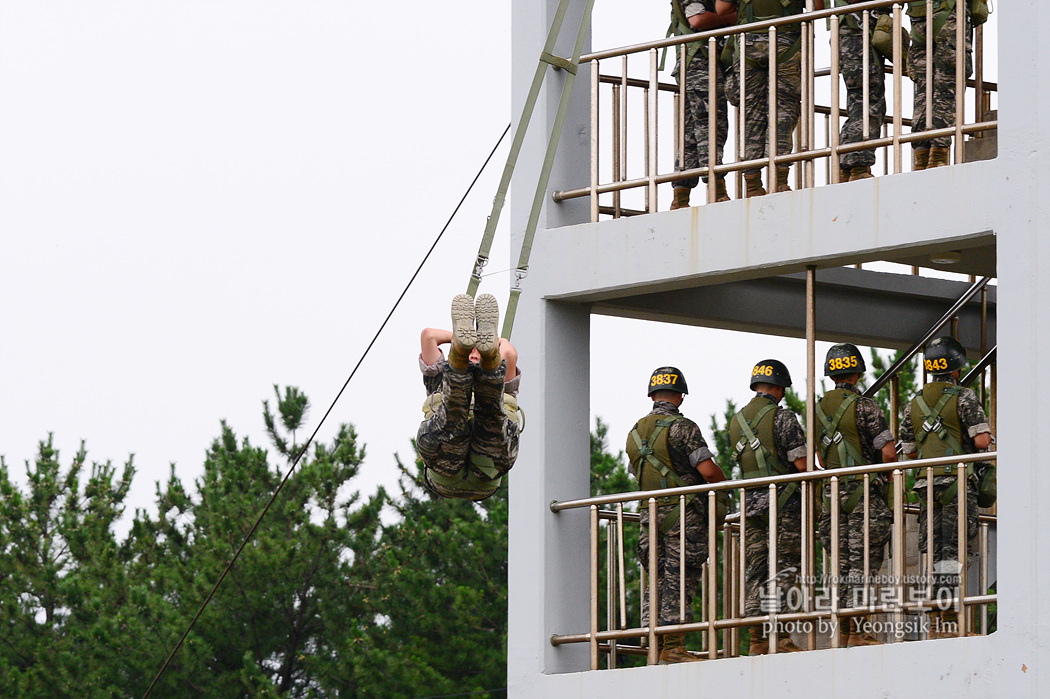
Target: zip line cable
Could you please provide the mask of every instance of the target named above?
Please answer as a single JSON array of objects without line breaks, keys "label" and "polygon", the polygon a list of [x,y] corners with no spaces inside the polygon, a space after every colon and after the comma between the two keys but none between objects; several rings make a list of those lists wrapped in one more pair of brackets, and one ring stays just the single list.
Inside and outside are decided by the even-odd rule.
[{"label": "zip line cable", "polygon": [[245,548],[254,535],[259,526],[332,411],[403,299],[416,279],[454,218],[500,146],[510,129],[509,123],[463,195],[441,230],[358,361],[310,436],[305,443],[269,500],[207,596],[199,609],[147,689],[142,699],[147,699],[211,601]]}]

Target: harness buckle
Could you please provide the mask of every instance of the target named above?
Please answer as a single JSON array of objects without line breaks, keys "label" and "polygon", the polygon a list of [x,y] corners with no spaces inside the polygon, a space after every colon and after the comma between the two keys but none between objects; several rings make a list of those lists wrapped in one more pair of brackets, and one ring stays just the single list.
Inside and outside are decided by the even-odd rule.
[{"label": "harness buckle", "polygon": [[930,433],[935,433],[939,434],[942,430],[942,423],[939,417],[931,424],[928,418],[925,420],[922,426],[923,431]]},{"label": "harness buckle", "polygon": [[482,255],[478,255],[475,262],[474,271],[474,276],[480,279],[484,268],[488,262],[488,258]]},{"label": "harness buckle", "polygon": [[757,437],[749,443],[750,448],[754,451],[758,451],[762,445],[760,441]]},{"label": "harness buckle", "polygon": [[527,277],[528,269],[527,267],[519,267],[514,270],[515,279],[513,288],[517,289],[521,289],[521,281]]}]

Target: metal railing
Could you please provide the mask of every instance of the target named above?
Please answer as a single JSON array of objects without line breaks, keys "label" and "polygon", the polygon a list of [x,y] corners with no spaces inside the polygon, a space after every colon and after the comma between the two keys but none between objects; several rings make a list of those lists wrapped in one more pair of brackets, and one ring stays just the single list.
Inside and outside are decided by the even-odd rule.
[{"label": "metal railing", "polygon": [[[839,622],[858,615],[889,614],[887,643],[927,634],[920,619],[937,608],[956,612],[959,623],[950,631],[964,637],[975,627],[979,633],[988,633],[988,605],[997,602],[997,594],[987,592],[995,574],[989,567],[989,526],[994,525],[995,516],[981,516],[977,555],[965,557],[957,592],[950,597],[934,596],[934,556],[925,555],[920,574],[907,575],[905,532],[906,517],[916,509],[905,506],[905,470],[917,470],[926,479],[925,506],[930,507],[934,497],[934,479],[937,467],[954,466],[955,479],[967,477],[967,462],[994,462],[998,452],[993,452],[818,471],[650,491],[615,494],[551,503],[553,513],[586,507],[590,513],[590,625],[587,631],[552,635],[551,644],[589,643],[591,669],[598,669],[603,652],[609,657],[608,667],[615,667],[617,654],[646,655],[649,665],[657,662],[660,635],[701,632],[704,655],[710,659],[737,655],[740,628],[762,626],[769,631],[769,652],[776,653],[778,637],[793,625],[805,648],[817,648],[819,631],[828,630],[829,647],[839,647]],[[708,562],[704,565],[703,580],[699,593],[702,620],[661,626],[652,611],[647,624],[627,625],[625,525],[640,521],[639,515],[624,510],[625,503],[637,502],[648,508],[649,571],[657,571],[658,503],[678,500],[680,546],[685,550],[686,499],[690,495],[707,499]],[[763,615],[743,616],[747,562],[746,531],[748,518],[729,518],[721,525],[715,521],[716,492],[736,491],[742,504],[745,489],[769,488],[769,523],[768,561],[770,599],[777,599],[777,486],[798,482],[802,497],[802,561],[797,608],[781,612],[776,603]],[[888,575],[879,579],[859,606],[843,606],[839,596],[839,486],[850,479],[861,478],[866,527],[869,508],[869,487],[874,476],[889,473],[893,487],[890,505],[893,515]],[[830,490],[831,551],[824,551],[823,583],[814,575],[816,547],[812,516],[815,493],[822,492],[825,481]],[[602,629],[599,605],[600,527],[606,522],[607,621]],[[645,586],[650,610],[660,609],[656,576],[651,574]],[[967,516],[958,517],[957,552],[968,551]],[[977,568],[977,594],[967,593],[965,579],[968,564]],[[967,512],[967,487],[957,487],[956,512]],[[933,517],[926,517],[928,550],[934,543]],[[872,554],[865,528],[864,551],[866,563]],[[878,571],[870,571],[864,566],[865,589]],[[686,617],[684,592],[679,602],[680,619]],[[679,574],[685,580],[684,554]],[[620,644],[628,639],[640,639],[638,644]]]},{"label": "metal railing", "polygon": [[[738,197],[743,195],[742,171],[795,167],[795,187],[815,187],[818,161],[824,163],[826,185],[840,182],[840,156],[853,152],[880,148],[884,174],[904,172],[903,145],[946,136],[954,137],[955,162],[964,161],[964,135],[978,137],[997,128],[997,120],[991,117],[991,95],[998,85],[985,81],[984,25],[974,28],[975,78],[968,81],[964,60],[956,61],[955,124],[934,129],[932,108],[926,108],[924,129],[914,131],[912,119],[904,116],[906,106],[903,67],[902,23],[903,9],[901,0],[878,0],[813,11],[813,0],[807,0],[807,13],[595,52],[582,56],[581,63],[591,63],[591,154],[590,181],[587,186],[554,192],[555,201],[589,196],[592,222],[604,214],[615,217],[658,211],[657,185],[700,177],[707,181],[708,201],[714,201],[716,180],[736,172]],[[709,77],[707,104],[715,104],[720,80],[719,50],[723,40],[745,41],[761,33],[768,35],[768,152],[764,158],[745,160],[741,155],[745,140],[743,112],[747,104],[744,51],[737,51],[738,103],[732,104],[734,153],[720,164],[716,162],[716,109],[708,109],[708,161],[695,168],[660,172],[661,95],[673,98],[675,150],[681,163],[684,155],[685,89],[685,54],[688,44],[706,42]],[[840,24],[844,15],[855,14],[861,18],[863,43],[863,141],[841,144],[839,134],[845,109],[840,105]],[[787,31],[801,33],[801,115],[794,133],[795,152],[777,153],[777,33]],[[879,138],[869,138],[869,68],[872,20],[868,11],[891,7],[893,36],[892,69],[883,68],[892,78],[892,96]],[[679,85],[659,81],[659,53],[665,49],[679,53]],[[816,26],[827,22],[830,42],[830,67],[816,69]],[[926,105],[933,103],[934,33],[926,31]],[[634,166],[636,143],[628,140],[628,121],[634,122],[640,110],[642,123],[641,172]],[[956,46],[969,46],[965,5],[956,2]],[[648,54],[648,74],[644,78],[628,76],[629,58]],[[644,190],[644,206],[628,209],[621,195],[637,188]],[[608,117],[600,108],[603,85],[612,91]],[[603,179],[599,153],[610,152],[610,173]],[[641,90],[642,104],[638,110],[630,108],[629,92]],[[604,75],[601,71],[607,65],[619,65],[619,75]],[[777,177],[768,175],[768,191],[777,191]],[[818,117],[824,116],[824,132],[818,140]],[[966,117],[967,94],[971,94],[972,117]],[[927,0],[927,16],[933,16],[933,0]],[[611,133],[605,144],[600,137],[606,128]],[[817,94],[830,103],[818,105]]]}]

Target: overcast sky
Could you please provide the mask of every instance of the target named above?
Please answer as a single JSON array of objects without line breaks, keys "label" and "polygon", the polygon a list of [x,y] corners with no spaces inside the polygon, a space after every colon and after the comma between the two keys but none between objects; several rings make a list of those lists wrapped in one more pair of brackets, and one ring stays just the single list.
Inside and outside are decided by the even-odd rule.
[{"label": "overcast sky", "polygon": [[[152,507],[154,486],[173,464],[186,483],[199,476],[206,450],[225,419],[238,434],[267,447],[260,411],[274,384],[299,386],[312,399],[305,432],[312,431],[509,120],[510,4],[507,0],[449,0],[417,17],[397,13],[406,6],[348,0],[8,0],[0,4],[0,418],[0,453],[19,480],[39,441],[52,431],[66,465],[83,439],[91,460],[122,462],[133,452],[138,469],[129,507]],[[354,423],[369,452],[357,486],[365,493],[396,482],[394,451],[409,459],[424,395],[416,364],[420,328],[447,324],[449,299],[464,290],[506,154],[505,144],[320,433],[327,440],[341,421]],[[596,317],[592,335],[592,414],[608,420],[617,450],[632,422],[649,409],[643,388],[653,367],[671,362],[683,370],[693,391],[683,409],[705,429],[728,397],[745,401],[751,365],[768,355],[783,359],[798,379],[805,375],[802,341],[644,324],[651,346],[639,350],[641,323]],[[664,36],[668,4],[599,0],[595,9],[595,48],[631,44]],[[505,215],[489,270],[510,268]],[[482,288],[505,300],[509,274],[490,275]],[[529,358],[523,357],[522,401],[527,411]]]}]

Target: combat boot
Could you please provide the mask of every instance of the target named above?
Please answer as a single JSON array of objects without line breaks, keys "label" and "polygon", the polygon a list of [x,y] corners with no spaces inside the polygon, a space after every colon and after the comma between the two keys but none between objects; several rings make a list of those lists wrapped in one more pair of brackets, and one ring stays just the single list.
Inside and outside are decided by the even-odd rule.
[{"label": "combat boot", "polygon": [[877,645],[881,645],[883,643],[868,629],[867,625],[871,616],[856,617],[855,627],[851,631],[848,641],[848,647],[853,647]]},{"label": "combat boot", "polygon": [[848,647],[851,634],[850,622],[848,618],[840,618],[839,623],[839,648],[846,648]]},{"label": "combat boot", "polygon": [[751,628],[751,635],[748,653],[749,656],[764,655],[768,653],[769,649],[769,644],[768,637],[760,635],[760,631],[758,627]]},{"label": "combat boot", "polygon": [[935,146],[930,148],[927,169],[937,167],[950,165],[950,147],[939,147]]},{"label": "combat boot", "polygon": [[469,368],[469,356],[476,343],[475,316],[475,305],[474,300],[470,295],[460,294],[454,297],[451,307],[452,339],[449,351],[448,362],[453,369],[462,372]]},{"label": "combat boot", "polygon": [[935,639],[954,638],[959,636],[958,617],[958,613],[952,609],[938,613],[930,613],[930,627],[928,635],[928,639]]},{"label": "combat boot", "polygon": [[850,171],[849,181],[857,181],[874,177],[869,166],[853,166]]},{"label": "combat boot", "polygon": [[481,294],[475,304],[474,314],[476,319],[475,346],[481,356],[480,367],[488,372],[497,369],[501,363],[499,344],[498,324],[499,318],[498,301],[490,294]]},{"label": "combat boot", "polygon": [[847,182],[850,180],[852,167],[842,166],[839,169],[839,177],[838,182],[841,183]]},{"label": "combat boot", "polygon": [[660,652],[658,661],[661,665],[685,662],[697,662],[704,659],[687,651],[683,644],[683,635],[679,634],[670,634],[663,637],[662,642],[662,648]]},{"label": "combat boot", "polygon": [[796,644],[790,636],[791,635],[784,634],[778,639],[777,648],[777,653],[785,653],[802,651],[803,649]]},{"label": "combat boot", "polygon": [[689,207],[689,203],[691,190],[685,187],[673,187],[673,200],[670,207],[670,210],[675,210]]},{"label": "combat boot", "polygon": [[777,166],[776,170],[777,192],[781,192],[792,191],[788,184],[790,171],[790,167],[781,167]]},{"label": "combat boot", "polygon": [[919,171],[927,169],[930,156],[930,148],[913,148],[912,152],[913,158],[913,171]]},{"label": "combat boot", "polygon": [[717,177],[716,180],[715,202],[719,202],[730,201],[730,197],[727,190],[724,177]]},{"label": "combat boot", "polygon": [[767,192],[762,183],[762,178],[761,173],[746,173],[744,177],[746,188],[745,198],[767,195]]}]

